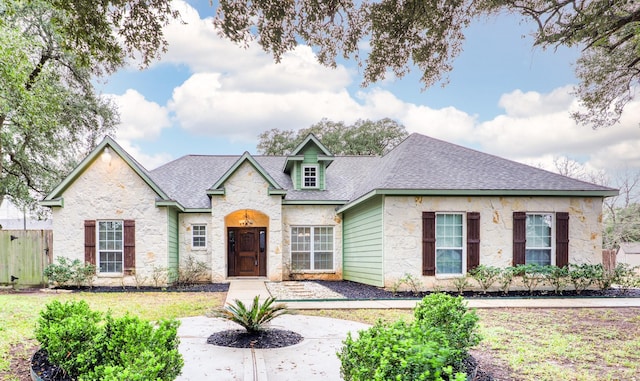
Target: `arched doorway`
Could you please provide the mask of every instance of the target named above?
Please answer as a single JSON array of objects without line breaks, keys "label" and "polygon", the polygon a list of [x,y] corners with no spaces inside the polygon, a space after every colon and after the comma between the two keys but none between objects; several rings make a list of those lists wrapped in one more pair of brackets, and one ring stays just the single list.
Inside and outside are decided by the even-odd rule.
[{"label": "arched doorway", "polygon": [[246,209],[234,212],[225,217],[225,223],[227,231],[227,254],[228,276],[266,276],[267,263],[267,244],[268,216],[258,211]]}]

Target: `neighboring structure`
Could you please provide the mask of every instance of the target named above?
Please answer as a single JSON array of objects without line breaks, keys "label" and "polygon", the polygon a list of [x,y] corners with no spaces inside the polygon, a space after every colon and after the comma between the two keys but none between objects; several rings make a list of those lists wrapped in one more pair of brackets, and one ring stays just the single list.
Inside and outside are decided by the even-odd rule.
[{"label": "neighboring structure", "polygon": [[640,242],[621,242],[616,257],[616,263],[624,263],[628,264],[633,267],[640,266]]},{"label": "neighboring structure", "polygon": [[111,139],[107,138],[41,203],[53,209],[55,255],[84,259],[98,266],[97,283],[120,283],[122,277],[134,272],[148,279],[158,267],[175,270],[189,258],[206,263],[211,269],[211,281],[223,281],[231,277],[260,276],[276,281],[291,278],[342,279],[388,287],[409,273],[427,287],[460,276],[479,264],[503,267],[521,263],[564,265],[568,263],[596,263],[602,261],[601,208],[603,198],[617,194],[617,190],[587,183],[414,133],[385,156],[334,156],[311,134],[289,156],[254,156],[246,152],[240,156],[185,156],[149,172]]}]

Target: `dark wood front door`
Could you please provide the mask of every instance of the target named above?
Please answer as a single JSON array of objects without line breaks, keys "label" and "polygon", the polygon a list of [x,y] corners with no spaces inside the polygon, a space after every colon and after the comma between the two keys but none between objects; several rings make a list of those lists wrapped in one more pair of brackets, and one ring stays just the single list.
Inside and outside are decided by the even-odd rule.
[{"label": "dark wood front door", "polygon": [[266,228],[228,228],[228,272],[229,276],[266,276]]}]

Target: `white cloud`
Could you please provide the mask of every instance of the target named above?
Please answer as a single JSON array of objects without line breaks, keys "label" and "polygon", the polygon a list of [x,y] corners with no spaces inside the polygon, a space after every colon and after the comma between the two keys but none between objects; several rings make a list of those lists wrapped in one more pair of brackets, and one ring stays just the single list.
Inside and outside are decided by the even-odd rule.
[{"label": "white cloud", "polygon": [[167,153],[161,153],[150,155],[144,152],[141,147],[128,140],[118,140],[118,144],[130,155],[134,158],[148,170],[152,170],[159,166],[164,164],[173,159],[171,155]]},{"label": "white cloud", "polygon": [[154,102],[147,101],[144,96],[135,90],[129,89],[122,95],[108,95],[117,106],[120,114],[120,123],[118,127],[116,135],[118,139],[124,139],[128,140],[137,139],[154,139],[158,137],[162,130],[171,126],[171,122],[166,108],[161,106]]}]

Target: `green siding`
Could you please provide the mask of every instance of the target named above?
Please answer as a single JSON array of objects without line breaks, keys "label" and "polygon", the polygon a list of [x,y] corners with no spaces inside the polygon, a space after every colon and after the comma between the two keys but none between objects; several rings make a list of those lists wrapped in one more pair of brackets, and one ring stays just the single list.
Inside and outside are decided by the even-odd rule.
[{"label": "green siding", "polygon": [[383,230],[382,197],[376,197],[344,212],[343,217],[343,279],[377,286],[384,287],[383,266]]},{"label": "green siding", "polygon": [[318,165],[318,189],[325,190],[325,169],[326,165],[323,163],[319,163],[318,159],[318,155],[323,153],[317,146],[313,145],[308,145],[305,149],[303,153],[304,158],[302,162],[297,162],[294,166],[293,180],[295,189],[302,189],[302,167],[305,165]]},{"label": "green siding", "polygon": [[167,208],[168,217],[167,230],[168,242],[168,258],[167,262],[168,274],[168,282],[173,283],[177,277],[179,266],[179,259],[178,216],[177,210],[173,208]]}]

